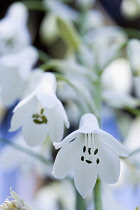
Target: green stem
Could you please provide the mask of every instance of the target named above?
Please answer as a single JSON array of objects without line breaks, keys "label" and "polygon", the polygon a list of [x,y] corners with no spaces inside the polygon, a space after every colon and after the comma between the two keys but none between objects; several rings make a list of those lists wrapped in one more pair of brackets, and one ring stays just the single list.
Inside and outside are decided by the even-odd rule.
[{"label": "green stem", "polygon": [[86,206],[85,201],[77,191],[76,189],[76,208],[74,209],[79,210],[86,210]]},{"label": "green stem", "polygon": [[32,151],[32,150],[26,148],[15,143],[14,142],[3,139],[0,139],[0,141],[6,144],[8,144],[14,148],[18,150],[31,156],[39,160],[45,164],[51,164],[51,161],[46,159],[46,158],[41,155],[37,153]]},{"label": "green stem", "polygon": [[[96,107],[98,122],[100,126],[101,117],[101,113],[102,97],[102,93],[101,78],[101,72],[103,71],[99,71],[97,68],[98,76],[98,78],[96,82],[95,83],[96,90],[95,95],[95,99]],[[94,200],[95,210],[102,210],[102,206],[101,191],[101,183],[100,179],[97,179],[94,189]]]},{"label": "green stem", "polygon": [[94,188],[94,196],[95,206],[95,210],[102,210],[102,206],[101,195],[101,181],[98,179],[96,182],[96,184]]},{"label": "green stem", "polygon": [[101,109],[102,95],[102,89],[100,80],[100,76],[98,76],[98,80],[97,78],[96,82],[94,82],[95,88],[96,86],[96,91],[94,97],[96,108],[96,117],[98,118],[99,126],[100,124],[100,119],[101,113]]},{"label": "green stem", "polygon": [[28,9],[33,10],[44,12],[46,12],[46,9],[41,1],[34,0],[34,1],[29,0],[25,1],[27,0],[23,1],[23,2]]}]

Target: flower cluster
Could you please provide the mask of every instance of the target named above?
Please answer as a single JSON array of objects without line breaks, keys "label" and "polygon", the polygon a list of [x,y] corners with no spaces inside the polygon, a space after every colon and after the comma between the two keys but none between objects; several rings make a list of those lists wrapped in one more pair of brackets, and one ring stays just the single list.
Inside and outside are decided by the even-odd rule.
[{"label": "flower cluster", "polygon": [[[25,202],[13,191],[11,190],[13,189],[10,189],[11,197],[8,197],[4,202],[1,206],[0,204],[0,209],[3,210],[31,210],[31,207]],[[9,200],[8,198],[12,198],[14,200]]]},{"label": "flower cluster", "polygon": [[[33,167],[37,175],[43,177],[49,176],[53,182],[57,182],[55,178],[62,179],[68,176],[73,179],[77,190],[84,199],[90,194],[99,179],[107,184],[113,184],[118,182],[120,174],[120,156],[126,163],[134,164],[131,158],[125,158],[130,154],[130,150],[128,149],[115,138],[112,129],[108,132],[104,127],[104,121],[106,122],[108,118],[114,119],[115,123],[118,122],[118,128],[122,131],[122,135],[125,139],[129,130],[132,118],[140,114],[139,108],[140,104],[140,42],[137,38],[129,39],[126,33],[120,28],[113,25],[109,27],[105,25],[104,16],[100,11],[94,8],[94,1],[90,0],[78,0],[75,4],[76,10],[64,1],[58,0],[45,0],[37,3],[45,14],[42,19],[38,30],[39,42],[44,46],[43,51],[34,46],[39,46],[31,42],[34,38],[34,31],[30,34],[27,24],[28,18],[28,12],[27,7],[22,3],[13,3],[9,8],[4,18],[0,19],[0,105],[8,112],[8,108],[14,107],[10,121],[10,126],[9,131],[18,133],[17,137],[9,144],[31,155],[46,164],[41,168],[38,163],[12,150],[11,154],[9,147],[4,149],[1,154],[0,162],[2,166],[6,165],[10,168],[19,166],[24,170],[21,165],[28,165],[30,173]],[[0,209],[7,210],[30,210],[30,208],[16,193],[11,190],[11,198],[14,200],[6,200]],[[52,191],[48,190],[51,194],[50,206],[68,208],[62,201],[63,196],[55,196]],[[122,0],[122,11],[124,11],[126,2],[130,4],[132,0]],[[55,49],[47,53],[44,49],[51,47]],[[45,167],[50,161],[51,172]],[[56,187],[58,190],[60,185],[51,184],[52,188]],[[9,154],[14,157],[9,162]],[[114,122],[111,121],[111,129]],[[54,150],[54,147],[60,151]]]}]

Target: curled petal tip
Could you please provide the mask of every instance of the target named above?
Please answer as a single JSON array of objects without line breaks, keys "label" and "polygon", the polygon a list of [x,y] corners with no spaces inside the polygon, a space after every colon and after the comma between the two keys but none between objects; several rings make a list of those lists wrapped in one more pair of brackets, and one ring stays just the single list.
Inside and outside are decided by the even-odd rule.
[{"label": "curled petal tip", "polygon": [[59,143],[54,142],[53,144],[55,148],[55,149],[59,149],[60,148]]}]

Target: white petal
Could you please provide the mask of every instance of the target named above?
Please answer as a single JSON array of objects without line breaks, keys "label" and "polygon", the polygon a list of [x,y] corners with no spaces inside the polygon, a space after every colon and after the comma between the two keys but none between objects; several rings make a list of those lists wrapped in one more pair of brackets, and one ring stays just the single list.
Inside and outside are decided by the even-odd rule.
[{"label": "white petal", "polygon": [[22,132],[23,130],[23,136],[26,142],[29,146],[33,146],[38,145],[45,141],[46,137],[47,139],[48,129],[48,124],[37,124],[33,122],[33,119],[31,115],[29,118],[28,116],[28,119],[24,122]]},{"label": "white petal", "polygon": [[82,134],[83,133],[91,133],[95,130],[99,128],[98,122],[96,117],[94,117],[96,116],[90,113],[86,114],[84,114],[81,119],[80,122],[79,128]]},{"label": "white petal", "polygon": [[74,169],[74,181],[76,188],[83,198],[85,198],[92,190],[96,182],[97,177],[97,173],[96,166],[95,164],[89,164],[84,161],[81,161],[81,157],[79,157],[79,159]]},{"label": "white petal", "polygon": [[126,157],[130,154],[130,152],[127,148],[122,145],[124,144],[122,144],[116,139],[111,135],[108,133],[100,129],[97,131],[96,130],[95,139],[97,136],[100,140],[101,138],[101,141],[107,144],[115,150],[117,154],[121,156]]},{"label": "white petal", "polygon": [[106,102],[108,105],[116,108],[129,107],[136,107],[140,105],[140,100],[128,94],[121,93],[114,91],[110,90],[112,91],[108,90],[110,91],[106,90],[108,91],[104,91],[103,93],[103,97]]},{"label": "white petal", "polygon": [[55,107],[55,108],[47,110],[46,108],[46,111],[48,119],[49,135],[52,142],[60,142],[62,140],[64,132],[64,121],[62,117],[61,113],[59,109],[59,107]]},{"label": "white petal", "polygon": [[102,181],[109,184],[112,184],[117,182],[119,178],[120,172],[120,161],[118,156],[114,150],[110,147],[104,143],[104,144],[98,139],[96,137],[95,142],[95,144],[98,149],[98,156],[97,156],[99,160],[99,164],[97,164],[97,171]]},{"label": "white petal", "polygon": [[56,101],[55,97],[52,96],[47,94],[44,92],[37,92],[36,96],[41,104],[42,104],[43,107],[47,107],[49,109],[56,107],[57,104]]},{"label": "white petal", "polygon": [[55,161],[52,174],[56,177],[61,179],[65,178],[68,174],[74,167],[79,156],[80,159],[80,153],[82,150],[82,148],[81,139],[77,138],[75,141],[68,143],[62,148],[60,150],[58,153],[56,158]]},{"label": "white petal", "polygon": [[76,138],[77,138],[79,132],[80,134],[79,130],[79,129],[73,132],[63,139],[64,140],[58,143],[53,143],[53,144],[55,147],[55,149],[58,149],[65,145],[67,143],[74,140]]},{"label": "white petal", "polygon": [[15,108],[14,111],[14,113],[11,120],[11,129],[10,127],[9,131],[14,131],[21,127],[23,124],[29,116],[31,116],[35,109],[37,101],[35,97],[31,97],[33,98],[26,98],[21,101]]},{"label": "white petal", "polygon": [[[19,98],[20,94],[23,92],[24,82],[19,76],[18,72],[14,69],[4,68],[6,69],[1,70],[0,73],[0,78],[1,94],[1,99],[2,103],[4,106],[8,106],[12,105],[15,101],[15,100]],[[8,83],[6,82],[7,80],[8,82]]]},{"label": "white petal", "polygon": [[65,123],[66,127],[69,128],[69,123],[67,115],[62,103],[61,102],[58,98],[57,100],[57,103],[59,107],[60,111]]},{"label": "white petal", "polygon": [[38,54],[37,50],[33,47],[32,46],[28,46],[24,48],[19,55],[19,61],[18,61],[20,64],[19,73],[21,77],[22,78],[27,79],[27,77],[28,77],[31,70],[36,62],[38,58]]}]

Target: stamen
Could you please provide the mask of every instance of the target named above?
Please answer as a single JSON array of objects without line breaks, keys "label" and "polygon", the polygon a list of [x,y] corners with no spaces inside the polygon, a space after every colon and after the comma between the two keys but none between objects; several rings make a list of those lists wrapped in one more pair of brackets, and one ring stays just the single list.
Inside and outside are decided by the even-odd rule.
[{"label": "stamen", "polygon": [[45,109],[41,109],[40,112],[41,116],[43,114],[44,110]]},{"label": "stamen", "polygon": [[81,159],[81,161],[84,161],[84,156],[82,156]]},{"label": "stamen", "polygon": [[98,149],[97,148],[94,152],[94,156],[95,155],[98,153]]},{"label": "stamen", "polygon": [[85,161],[89,164],[93,163],[91,162],[93,161],[87,160]]},{"label": "stamen", "polygon": [[97,157],[96,163],[99,164],[100,161]]},{"label": "stamen", "polygon": [[42,115],[44,111],[44,109],[41,109],[40,111],[40,115],[37,113],[32,115],[32,118],[35,118],[33,119],[34,123],[39,124],[44,124],[42,123],[46,124],[48,121],[45,115]]},{"label": "stamen", "polygon": [[91,148],[88,148],[88,152],[90,156],[91,153]]},{"label": "stamen", "polygon": [[86,150],[86,146],[83,147],[83,151],[85,154]]}]

